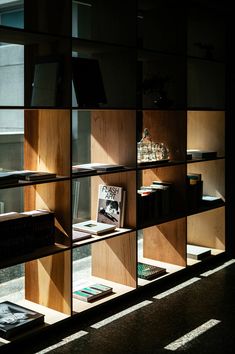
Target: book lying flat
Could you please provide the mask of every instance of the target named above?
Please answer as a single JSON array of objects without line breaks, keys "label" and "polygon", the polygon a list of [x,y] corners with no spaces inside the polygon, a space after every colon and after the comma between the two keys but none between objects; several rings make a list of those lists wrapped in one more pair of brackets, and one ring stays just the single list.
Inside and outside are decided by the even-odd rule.
[{"label": "book lying flat", "polygon": [[0,336],[6,339],[9,339],[27,330],[44,323],[44,315],[9,301],[5,301],[0,303]]},{"label": "book lying flat", "polygon": [[94,220],[89,220],[87,221],[82,222],[74,224],[73,225],[73,230],[77,231],[81,231],[86,232],[92,234],[98,235],[102,234],[115,230],[116,226],[116,225],[109,224],[98,222]]},{"label": "book lying flat", "polygon": [[160,276],[166,274],[166,269],[162,267],[155,266],[148,264],[147,264],[140,262],[139,261],[137,267],[138,277],[143,279],[150,280]]},{"label": "book lying flat", "polygon": [[187,257],[198,260],[201,260],[211,255],[211,249],[206,247],[199,246],[193,245],[188,244],[187,247]]},{"label": "book lying flat", "polygon": [[93,171],[112,171],[122,169],[125,167],[123,165],[115,164],[96,163],[89,163],[87,164],[73,165],[72,168],[73,172],[86,172],[90,170]]},{"label": "book lying flat", "polygon": [[212,159],[217,157],[217,152],[215,151],[202,150],[196,149],[189,149],[191,150],[187,150],[187,154],[188,153],[192,155],[192,158],[199,159],[210,159],[210,158]]},{"label": "book lying flat", "polygon": [[30,174],[25,177],[25,180],[28,181],[34,181],[47,179],[51,179],[56,178],[56,173],[44,172],[36,172],[31,174]]},{"label": "book lying flat", "polygon": [[112,293],[113,288],[102,284],[96,283],[91,285],[75,291],[73,293],[73,297],[86,302],[91,302],[97,299]]},{"label": "book lying flat", "polygon": [[73,230],[72,237],[72,242],[79,242],[79,241],[87,239],[92,237],[90,233],[79,231]]}]

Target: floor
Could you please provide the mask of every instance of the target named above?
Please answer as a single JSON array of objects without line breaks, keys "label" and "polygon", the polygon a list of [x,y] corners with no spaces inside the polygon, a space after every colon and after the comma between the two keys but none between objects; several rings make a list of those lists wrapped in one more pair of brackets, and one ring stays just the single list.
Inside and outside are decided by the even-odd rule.
[{"label": "floor", "polygon": [[[34,338],[17,346],[15,352],[20,354],[41,353],[56,353],[111,354],[134,353],[138,354],[167,353],[177,352],[202,354],[219,353],[235,353],[235,259],[227,259],[197,270],[193,275],[186,274],[160,286],[154,286],[141,292],[138,296],[128,298],[114,306],[81,321],[74,323],[65,323],[65,325],[52,330],[48,334],[44,333],[39,337]],[[13,353],[13,348],[9,348],[6,352]],[[0,348],[0,352],[5,350],[7,348]]]}]

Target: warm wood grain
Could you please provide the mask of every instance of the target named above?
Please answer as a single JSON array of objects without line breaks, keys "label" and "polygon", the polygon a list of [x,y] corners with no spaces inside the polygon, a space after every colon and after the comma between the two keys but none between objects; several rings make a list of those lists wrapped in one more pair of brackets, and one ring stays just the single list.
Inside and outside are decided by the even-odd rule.
[{"label": "warm wood grain", "polygon": [[26,263],[25,268],[26,272],[25,281],[25,298],[39,304],[64,313],[70,315],[71,313],[71,266],[70,251],[66,251],[62,253]]},{"label": "warm wood grain", "polygon": [[133,165],[136,160],[136,142],[135,115],[135,111],[123,110],[113,111],[110,110],[106,111],[94,111],[91,115],[91,161],[95,162],[112,163],[128,165]]},{"label": "warm wood grain", "polygon": [[213,151],[217,151],[218,156],[224,156],[225,150],[225,111],[188,111],[188,116],[187,123],[188,127],[187,134],[187,149],[197,149]]},{"label": "warm wood grain", "polygon": [[222,207],[188,217],[187,222],[188,235],[187,236],[187,242],[191,244],[219,249],[220,250],[225,250],[225,209],[226,208]]},{"label": "warm wood grain", "polygon": [[92,275],[98,277],[113,281],[127,286],[136,287],[136,234],[133,232],[128,234],[103,241],[92,245]]},{"label": "warm wood grain", "polygon": [[41,110],[31,110],[25,111],[25,145],[24,147],[25,161],[24,165],[26,169],[34,169],[40,171],[44,171],[55,172],[59,175],[70,175],[70,110],[49,110],[43,109]]},{"label": "warm wood grain", "polygon": [[185,111],[144,111],[143,116],[143,128],[148,128],[154,142],[165,143],[169,149],[170,155],[171,160],[185,160],[186,140],[187,135],[186,130],[187,115]]},{"label": "warm wood grain", "polygon": [[186,218],[182,218],[177,220],[169,222],[156,226],[151,227],[144,230],[143,239],[143,257],[174,264],[181,266],[186,266]]},{"label": "warm wood grain", "polygon": [[222,196],[226,197],[225,196],[225,161],[223,160],[215,160],[211,161],[204,161],[204,162],[188,164],[188,172],[195,173],[200,173],[202,177],[203,183],[203,194],[206,194],[216,196],[218,191]]}]

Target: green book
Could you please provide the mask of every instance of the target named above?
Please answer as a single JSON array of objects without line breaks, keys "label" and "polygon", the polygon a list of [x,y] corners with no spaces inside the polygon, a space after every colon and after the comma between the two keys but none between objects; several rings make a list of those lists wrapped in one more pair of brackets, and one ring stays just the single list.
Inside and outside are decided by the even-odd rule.
[{"label": "green book", "polygon": [[150,280],[160,276],[164,274],[166,274],[166,269],[161,267],[155,266],[152,265],[139,262],[138,263],[137,269],[138,273],[138,277],[143,279]]}]

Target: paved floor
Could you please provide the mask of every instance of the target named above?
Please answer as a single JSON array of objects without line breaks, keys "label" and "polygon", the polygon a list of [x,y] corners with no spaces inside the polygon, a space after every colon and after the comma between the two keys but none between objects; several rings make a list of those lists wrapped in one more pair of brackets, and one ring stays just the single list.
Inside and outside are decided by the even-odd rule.
[{"label": "paved floor", "polygon": [[186,275],[167,284],[149,289],[139,294],[138,298],[131,298],[122,303],[115,305],[113,309],[108,309],[103,313],[99,313],[80,323],[67,323],[62,327],[29,341],[23,343],[14,350],[10,347],[7,352],[24,354],[37,353],[44,353],[111,354],[134,353],[138,354],[167,353],[177,352],[202,354],[229,353],[235,353],[235,259],[221,262],[196,272],[191,276]]}]

